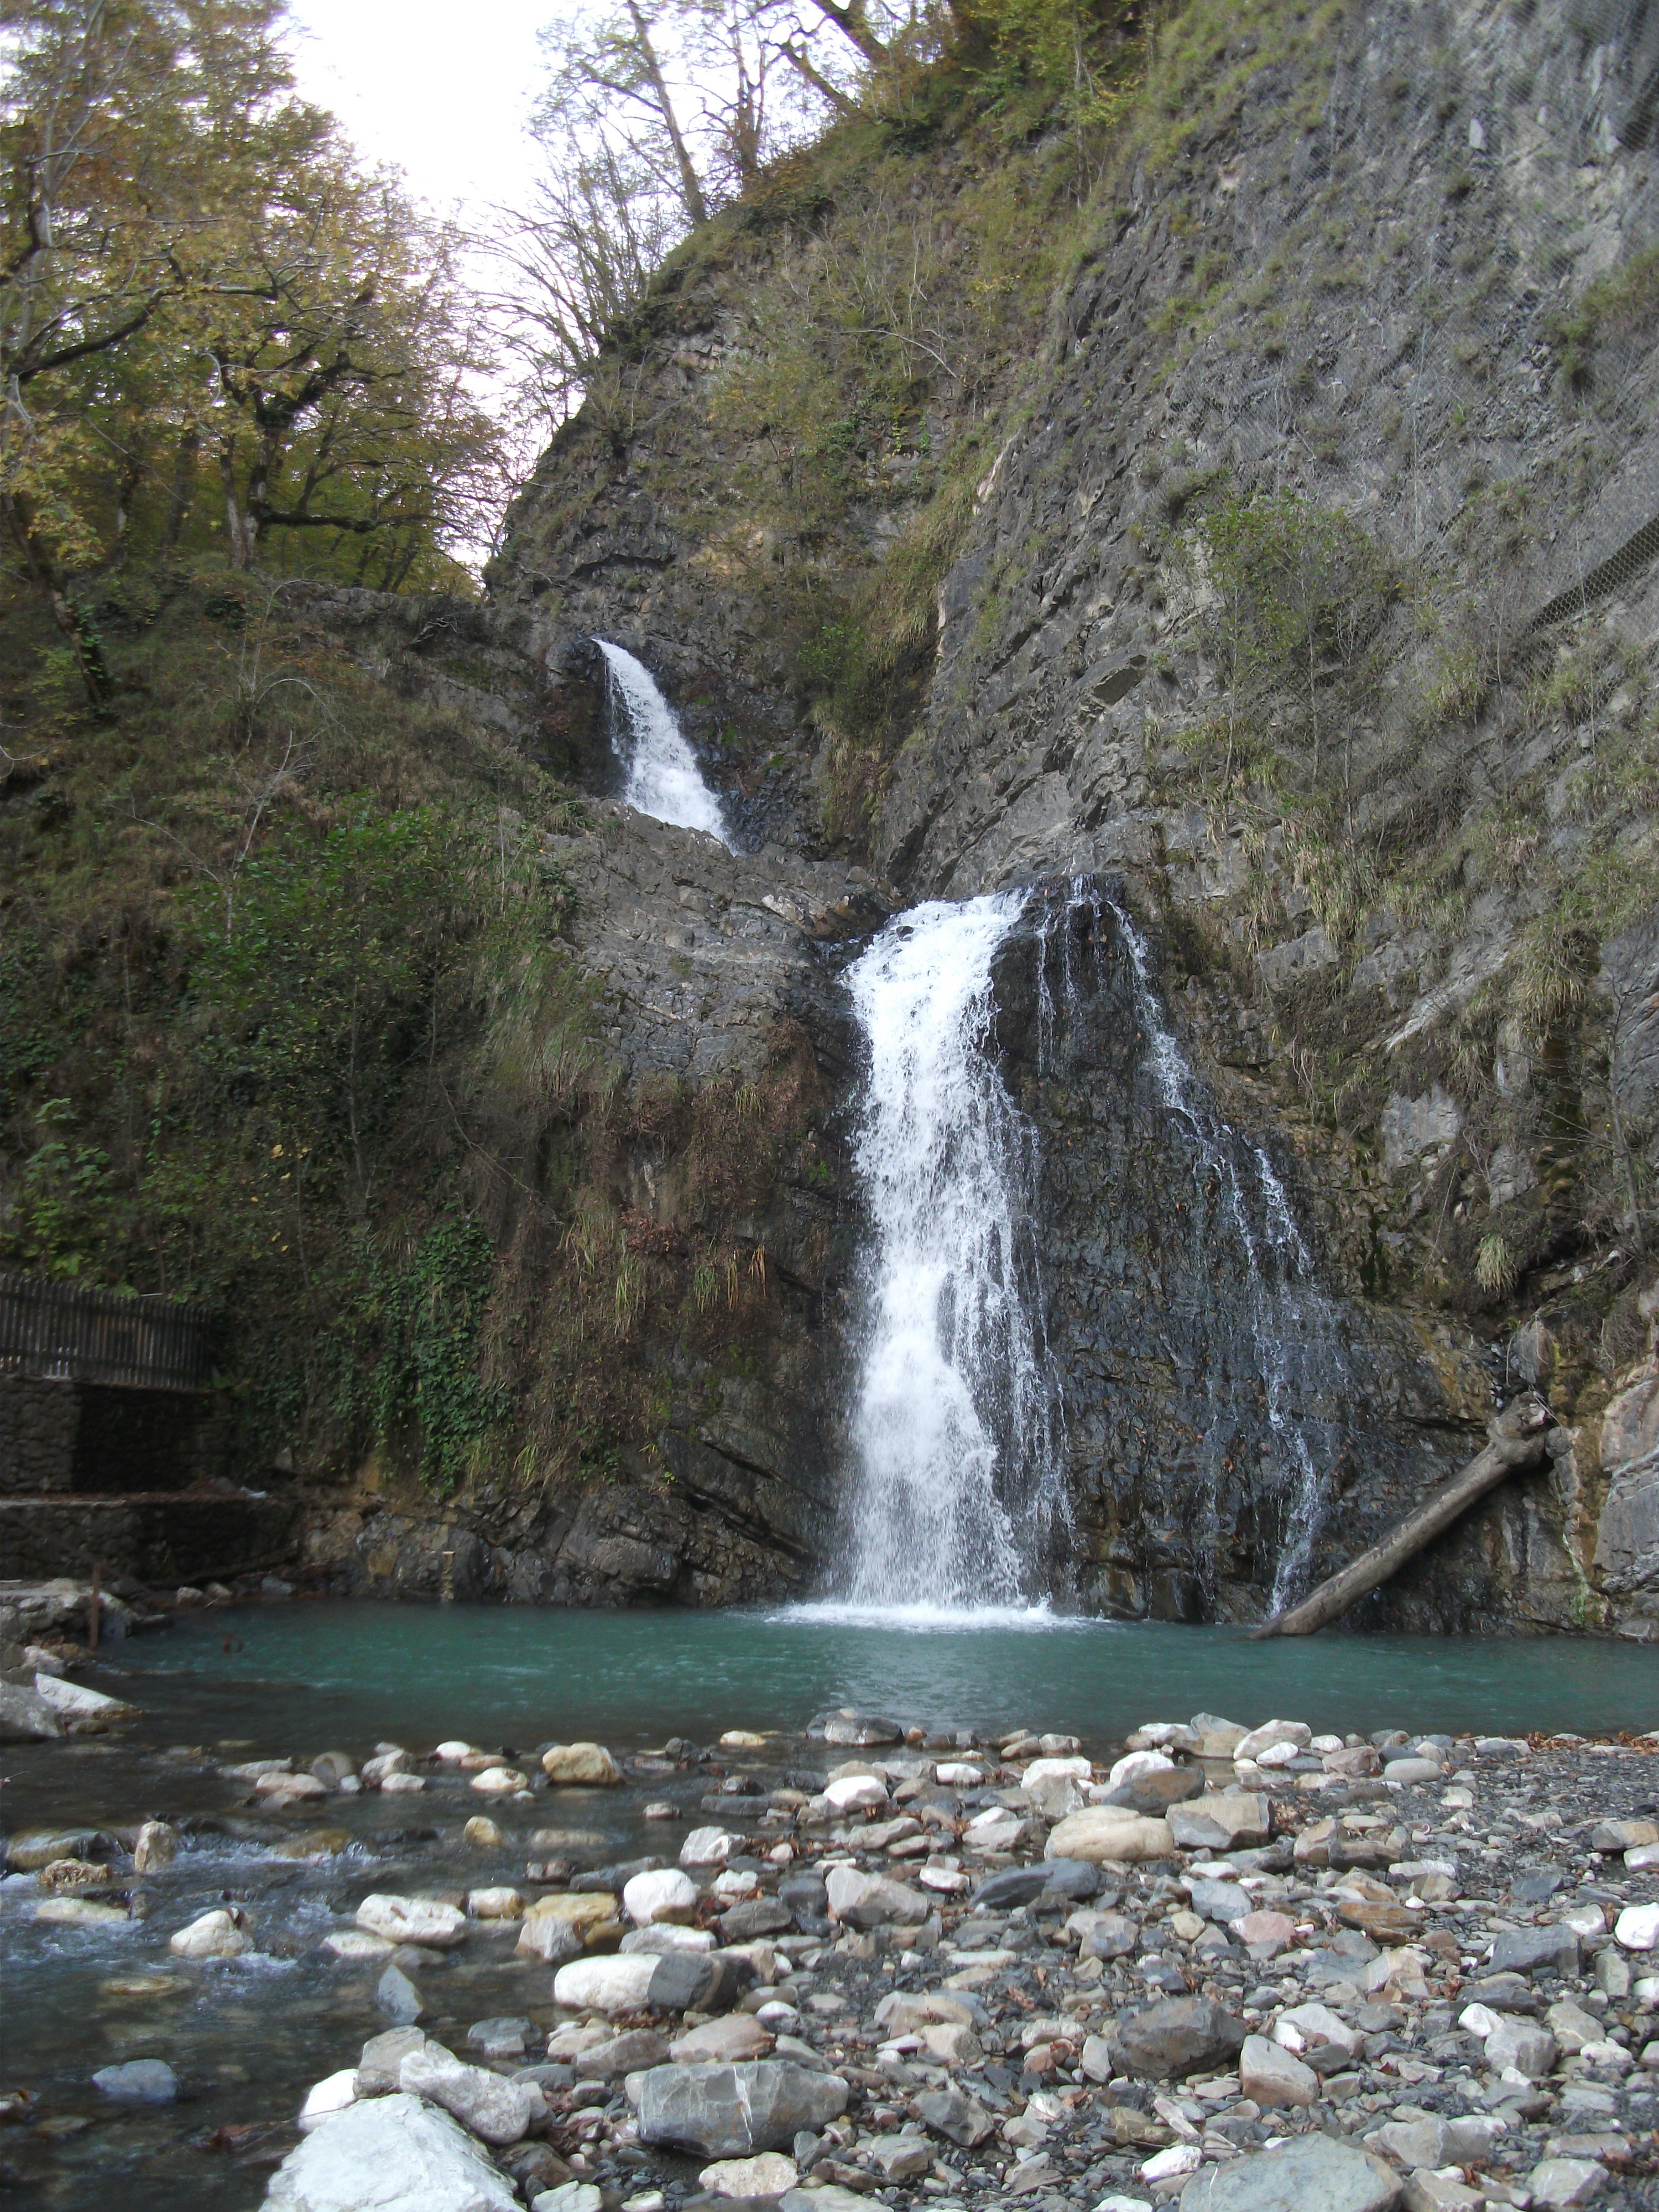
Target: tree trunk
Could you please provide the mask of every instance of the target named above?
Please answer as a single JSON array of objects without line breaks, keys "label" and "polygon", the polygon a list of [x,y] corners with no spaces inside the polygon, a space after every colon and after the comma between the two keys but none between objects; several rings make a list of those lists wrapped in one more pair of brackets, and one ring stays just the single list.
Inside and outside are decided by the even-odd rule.
[{"label": "tree trunk", "polygon": [[168,509],[163,536],[163,550],[170,554],[177,549],[182,527],[192,500],[200,437],[198,430],[192,425],[181,431],[177,447]]},{"label": "tree trunk", "polygon": [[1529,1392],[1518,1397],[1488,1425],[1489,1442],[1484,1449],[1457,1474],[1373,1547],[1297,1604],[1251,1632],[1253,1639],[1310,1634],[1332,1622],[1370,1591],[1386,1581],[1474,1503],[1516,1468],[1534,1465],[1546,1455],[1545,1434],[1553,1419],[1540,1398]]},{"label": "tree trunk", "polygon": [[672,149],[688,215],[694,227],[707,222],[708,211],[700,182],[680,130],[678,121],[649,35],[648,25],[635,0],[629,0],[629,9],[635,30],[639,47]]},{"label": "tree trunk", "polygon": [[779,49],[784,58],[809,84],[823,97],[844,117],[857,118],[863,112],[858,105],[817,70],[803,49],[786,40]]}]

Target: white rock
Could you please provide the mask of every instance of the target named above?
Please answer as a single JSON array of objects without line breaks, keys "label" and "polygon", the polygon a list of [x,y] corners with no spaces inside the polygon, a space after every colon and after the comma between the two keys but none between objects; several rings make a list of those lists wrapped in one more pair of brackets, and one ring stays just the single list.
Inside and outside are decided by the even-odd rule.
[{"label": "white rock", "polygon": [[608,2013],[624,2011],[643,2003],[657,1965],[657,1954],[634,1953],[576,1960],[559,1968],[554,1980],[554,2002],[576,2009],[592,2009]]},{"label": "white rock", "polygon": [[1363,2033],[1322,2003],[1311,2002],[1288,2008],[1280,2014],[1273,2028],[1273,2039],[1294,2052],[1326,2044],[1334,2045],[1352,2053],[1357,2051],[1364,2039]]},{"label": "white rock", "polygon": [[1290,1744],[1300,1748],[1307,1747],[1311,1740],[1312,1730],[1307,1724],[1275,1718],[1249,1732],[1234,1747],[1234,1759],[1259,1760],[1261,1753],[1279,1744]]},{"label": "white rock", "polygon": [[527,1778],[523,1772],[507,1766],[493,1766],[483,1770],[473,1776],[470,1786],[475,1792],[489,1795],[506,1796],[527,1788]]},{"label": "white rock", "polygon": [[399,2066],[399,2087],[438,2104],[486,2142],[503,2147],[520,2141],[546,2107],[539,2089],[460,2060],[441,2046],[428,2040],[423,2046],[405,2055]]},{"label": "white rock", "polygon": [[696,1909],[697,1888],[686,1874],[678,1869],[663,1869],[634,1875],[623,1887],[623,1903],[626,1913],[638,1928],[660,1922],[688,1920]]},{"label": "white rock", "polygon": [[840,1812],[884,1807],[888,1801],[887,1789],[878,1777],[856,1775],[844,1777],[830,1783],[823,1793],[830,1807]]},{"label": "white rock", "polygon": [[354,2067],[333,2074],[313,2086],[307,2094],[298,2117],[298,2126],[301,2135],[307,2135],[353,2105],[356,2099],[356,2072]]},{"label": "white rock", "polygon": [[647,1926],[632,1929],[623,1936],[619,1947],[622,1954],[659,1955],[671,1951],[705,1952],[716,1948],[716,1938],[713,1931],[688,1927],[677,1923],[659,1921]]},{"label": "white rock", "polygon": [[718,2160],[701,2171],[698,2177],[702,2189],[727,2197],[776,2197],[798,2186],[799,2175],[793,2160],[777,2153],[765,2153],[756,2156]]},{"label": "white rock", "polygon": [[467,1931],[465,1915],[456,1908],[436,1899],[374,1893],[362,1901],[355,1916],[360,1927],[395,1944],[408,1943],[438,1948],[451,1948],[464,1939]]},{"label": "white rock", "polygon": [[715,1826],[693,1829],[684,1839],[679,1856],[683,1867],[721,1866],[738,1847],[738,1838]]},{"label": "white rock", "polygon": [[1625,1907],[1620,1913],[1614,1927],[1615,1940],[1625,1949],[1651,1952],[1659,1944],[1659,1903]]},{"label": "white rock", "polygon": [[64,1721],[82,1723],[106,1722],[137,1710],[129,1703],[71,1682],[56,1674],[38,1671],[33,1677],[35,1693]]},{"label": "white rock", "polygon": [[436,1746],[434,1756],[447,1763],[458,1763],[468,1758],[478,1755],[477,1747],[465,1740],[447,1740]]},{"label": "white rock", "polygon": [[961,1760],[939,1762],[934,1770],[935,1778],[939,1784],[950,1787],[975,1787],[983,1780],[983,1770],[978,1765]]},{"label": "white rock", "polygon": [[1202,2161],[1202,2148],[1198,2143],[1176,2143],[1155,2154],[1139,2166],[1138,2172],[1144,2182],[1155,2183],[1176,2179],[1195,2172]]},{"label": "white rock", "polygon": [[1091,1761],[1080,1757],[1039,1758],[1024,1769],[1021,1783],[1027,1795],[1048,1820],[1058,1820],[1078,1809],[1085,1801],[1091,1772]]},{"label": "white rock", "polygon": [[1467,2006],[1458,2016],[1458,2026],[1462,2031],[1484,2041],[1496,2031],[1500,2024],[1498,2015],[1484,2003],[1475,2002]]},{"label": "white rock", "polygon": [[360,2101],[306,2138],[273,2177],[266,2201],[268,2212],[522,2212],[516,2191],[453,2119],[410,2094],[398,2094]]},{"label": "white rock", "polygon": [[395,1774],[410,1773],[414,1763],[411,1755],[405,1750],[397,1749],[366,1760],[360,1771],[360,1778],[366,1788],[383,1787],[386,1780]]},{"label": "white rock", "polygon": [[525,1911],[525,1899],[517,1889],[508,1886],[495,1886],[476,1889],[467,1893],[466,1911],[469,1917],[478,1919],[496,1921],[521,1919]]},{"label": "white rock", "polygon": [[836,1866],[829,1871],[826,1885],[830,1916],[862,1930],[890,1923],[920,1925],[928,1918],[929,1905],[921,1893],[892,1879],[847,1866]]},{"label": "white rock", "polygon": [[1256,1756],[1255,1763],[1259,1768],[1267,1771],[1287,1768],[1302,1754],[1301,1747],[1291,1741],[1271,1745]]},{"label": "white rock", "polygon": [[602,2191],[594,2185],[573,2181],[537,2194],[531,2201],[531,2212],[600,2212],[603,2201]]},{"label": "white rock", "polygon": [[1107,1778],[1107,1789],[1115,1790],[1145,1774],[1170,1769],[1176,1763],[1168,1753],[1161,1750],[1150,1749],[1129,1753],[1120,1758],[1112,1766]]},{"label": "white rock", "polygon": [[320,1948],[325,1954],[346,1960],[361,1960],[387,1958],[397,1947],[391,1942],[362,1930],[335,1930],[324,1938]]},{"label": "white rock", "polygon": [[396,1771],[387,1774],[379,1785],[382,1794],[411,1794],[423,1791],[427,1786],[424,1778],[408,1771]]},{"label": "white rock", "polygon": [[252,1940],[232,1911],[219,1908],[202,1915],[171,1937],[168,1948],[178,1956],[193,1959],[228,1959],[242,1955],[252,1948]]}]

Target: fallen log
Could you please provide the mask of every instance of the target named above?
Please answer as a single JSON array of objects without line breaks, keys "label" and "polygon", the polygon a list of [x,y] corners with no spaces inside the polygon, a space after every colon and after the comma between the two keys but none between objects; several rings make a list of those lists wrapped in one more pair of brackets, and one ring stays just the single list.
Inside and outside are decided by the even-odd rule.
[{"label": "fallen log", "polygon": [[1376,1544],[1296,1605],[1249,1632],[1254,1639],[1310,1634],[1335,1620],[1363,1596],[1386,1581],[1471,1505],[1516,1469],[1537,1464],[1546,1455],[1546,1432],[1553,1422],[1547,1408],[1535,1394],[1526,1393],[1516,1398],[1488,1424],[1488,1443],[1474,1459]]}]

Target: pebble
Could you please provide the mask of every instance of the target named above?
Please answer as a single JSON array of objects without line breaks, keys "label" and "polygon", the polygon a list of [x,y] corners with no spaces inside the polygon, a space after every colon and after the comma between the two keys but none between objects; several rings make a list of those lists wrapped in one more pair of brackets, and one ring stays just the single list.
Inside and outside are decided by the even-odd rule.
[{"label": "pebble", "polygon": [[160,2059],[144,2058],[106,2067],[92,2075],[93,2084],[105,2095],[118,2101],[149,2105],[171,2104],[179,2094],[178,2080],[171,2066]]}]

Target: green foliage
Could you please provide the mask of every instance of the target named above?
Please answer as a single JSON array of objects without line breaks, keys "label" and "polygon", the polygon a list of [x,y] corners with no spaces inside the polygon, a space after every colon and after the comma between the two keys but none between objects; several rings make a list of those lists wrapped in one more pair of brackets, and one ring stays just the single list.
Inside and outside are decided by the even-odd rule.
[{"label": "green foliage", "polygon": [[1559,355],[1562,374],[1570,386],[1583,387],[1589,380],[1597,343],[1635,336],[1650,330],[1659,318],[1659,246],[1638,252],[1621,266],[1591,282],[1571,308],[1558,315],[1551,324],[1550,337]]},{"label": "green foliage", "polygon": [[483,1382],[478,1373],[481,1332],[495,1279],[496,1255],[493,1241],[479,1221],[450,1219],[428,1227],[406,1265],[398,1268],[374,1252],[367,1259],[368,1290],[357,1318],[377,1334],[381,1350],[372,1376],[371,1400],[376,1433],[382,1442],[393,1442],[410,1425],[418,1430],[422,1473],[442,1495],[468,1470],[476,1449],[506,1415],[511,1401],[502,1386]]}]

